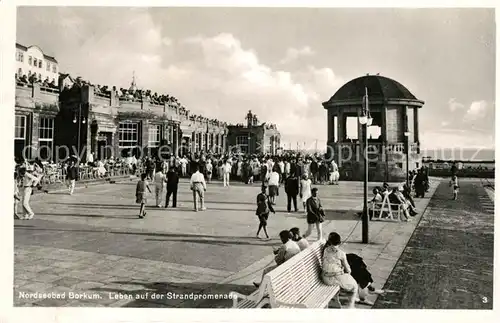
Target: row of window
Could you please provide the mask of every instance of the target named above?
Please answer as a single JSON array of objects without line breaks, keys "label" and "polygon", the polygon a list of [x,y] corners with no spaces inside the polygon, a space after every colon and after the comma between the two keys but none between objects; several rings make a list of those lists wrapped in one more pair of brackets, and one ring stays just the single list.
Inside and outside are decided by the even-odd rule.
[{"label": "row of window", "polygon": [[119,126],[119,147],[122,148],[129,148],[134,147],[138,145],[138,140],[139,136],[138,131],[138,123],[120,123]]},{"label": "row of window", "polygon": [[[119,148],[129,148],[136,147],[139,143],[139,124],[127,122],[119,124]],[[54,118],[45,118],[41,117],[39,125],[39,137],[40,147],[43,145],[53,147],[54,129]],[[15,140],[26,140],[27,132],[27,117],[23,115],[15,115]],[[153,125],[149,127],[148,142],[148,147],[159,147],[161,142],[162,128],[160,125]],[[204,145],[201,140],[202,134],[198,134],[197,142],[200,146],[200,148],[204,148]],[[210,147],[214,142],[214,135],[208,135],[209,145]],[[215,137],[216,144],[218,144],[218,136]]]},{"label": "row of window", "polygon": [[[49,118],[41,117],[39,125],[39,142],[52,142],[54,137],[54,118]],[[27,132],[27,116],[23,115],[15,115],[15,133],[14,140],[26,140]]]},{"label": "row of window", "polygon": [[[39,68],[42,68],[43,64],[43,60],[29,56],[28,59],[28,63],[31,67],[32,66]],[[52,70],[53,73],[57,73],[57,65],[55,64],[51,64],[51,63],[47,61],[46,64],[46,70],[50,72]],[[16,59],[16,60],[20,62],[24,62],[24,53],[22,52],[17,52]]]}]

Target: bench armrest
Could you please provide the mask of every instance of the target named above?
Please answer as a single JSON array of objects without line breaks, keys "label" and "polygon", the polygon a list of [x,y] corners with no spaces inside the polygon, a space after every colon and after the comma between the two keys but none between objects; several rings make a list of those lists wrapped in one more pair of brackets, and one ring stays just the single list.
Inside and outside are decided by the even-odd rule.
[{"label": "bench armrest", "polygon": [[237,308],[238,303],[238,299],[245,300],[249,300],[255,302],[257,305],[264,297],[264,290],[261,285],[261,287],[257,293],[253,293],[250,295],[244,295],[240,293],[233,291],[232,290],[229,294],[233,301],[233,308]]},{"label": "bench armrest", "polygon": [[276,300],[273,302],[279,307],[299,308],[306,308],[307,310],[307,306],[305,304],[297,303],[289,303],[283,302]]}]

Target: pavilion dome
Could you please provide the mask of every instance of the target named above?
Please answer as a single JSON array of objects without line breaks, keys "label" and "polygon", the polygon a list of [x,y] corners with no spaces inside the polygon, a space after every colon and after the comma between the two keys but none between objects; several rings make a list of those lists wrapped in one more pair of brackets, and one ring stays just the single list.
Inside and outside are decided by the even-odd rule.
[{"label": "pavilion dome", "polygon": [[369,99],[395,99],[418,100],[407,88],[400,83],[390,78],[378,75],[368,75],[356,78],[343,85],[330,99],[329,101],[343,101],[363,98],[365,94],[365,88],[369,89],[368,90]]}]

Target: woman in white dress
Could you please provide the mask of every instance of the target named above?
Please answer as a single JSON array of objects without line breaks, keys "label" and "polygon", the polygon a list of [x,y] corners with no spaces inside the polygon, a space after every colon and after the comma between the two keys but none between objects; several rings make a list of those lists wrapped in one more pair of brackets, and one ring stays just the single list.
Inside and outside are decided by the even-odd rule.
[{"label": "woman in white dress", "polygon": [[99,177],[104,177],[106,173],[106,168],[105,170],[104,163],[100,160],[98,160],[97,163],[97,172]]},{"label": "woman in white dress", "polygon": [[306,203],[307,199],[312,196],[311,195],[311,187],[312,183],[311,181],[306,174],[304,174],[300,183],[300,196],[302,200],[304,209],[304,211],[307,215]]},{"label": "woman in white dress", "polygon": [[237,163],[237,174],[236,174],[239,179],[242,179],[242,169],[243,163],[241,159],[239,159]]}]

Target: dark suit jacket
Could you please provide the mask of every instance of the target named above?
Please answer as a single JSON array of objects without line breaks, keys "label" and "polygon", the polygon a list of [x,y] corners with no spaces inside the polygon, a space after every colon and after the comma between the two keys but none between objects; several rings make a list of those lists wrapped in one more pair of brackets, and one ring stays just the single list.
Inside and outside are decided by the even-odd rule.
[{"label": "dark suit jacket", "polygon": [[291,176],[287,178],[285,185],[285,190],[286,194],[294,196],[297,196],[299,192],[299,187],[298,182],[299,184],[297,177],[293,177]]},{"label": "dark suit jacket", "polygon": [[177,189],[179,181],[179,175],[175,172],[170,171],[168,172],[167,173],[167,189],[169,190],[173,190]]}]

